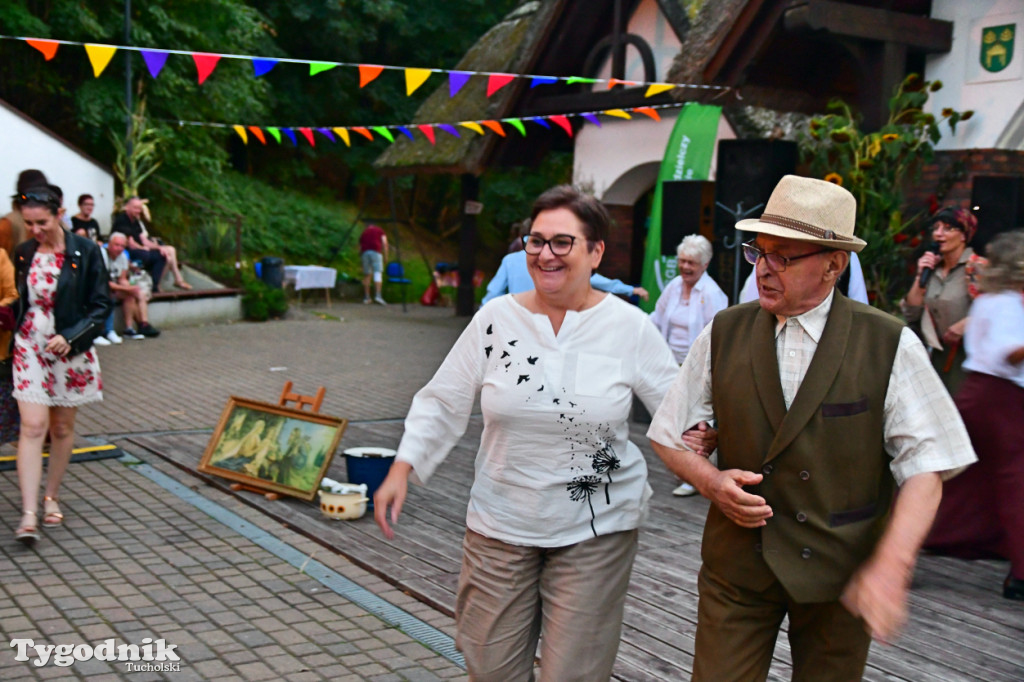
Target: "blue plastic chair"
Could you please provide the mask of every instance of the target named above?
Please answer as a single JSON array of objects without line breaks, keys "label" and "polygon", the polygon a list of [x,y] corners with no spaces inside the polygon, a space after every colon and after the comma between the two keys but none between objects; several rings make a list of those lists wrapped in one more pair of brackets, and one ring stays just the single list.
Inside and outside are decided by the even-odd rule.
[{"label": "blue plastic chair", "polygon": [[399,284],[402,289],[402,302],[403,312],[407,312],[406,303],[406,288],[412,281],[405,277],[404,266],[398,261],[392,261],[387,264],[385,272],[387,282],[393,284]]}]

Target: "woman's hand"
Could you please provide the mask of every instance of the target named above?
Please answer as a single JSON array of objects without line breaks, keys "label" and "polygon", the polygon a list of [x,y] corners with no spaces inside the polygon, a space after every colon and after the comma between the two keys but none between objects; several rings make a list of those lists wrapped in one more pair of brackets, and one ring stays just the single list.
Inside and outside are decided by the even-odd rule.
[{"label": "woman's hand", "polygon": [[46,351],[58,357],[64,357],[69,353],[71,349],[70,345],[62,335],[58,334],[50,339],[45,348]]},{"label": "woman's hand", "polygon": [[943,335],[942,340],[945,346],[949,347],[959,343],[962,339],[968,318],[965,318],[951,325]]},{"label": "woman's hand", "polygon": [[394,538],[394,533],[388,522],[388,507],[391,506],[390,519],[391,524],[396,523],[406,497],[408,485],[408,478],[412,469],[411,465],[405,462],[395,461],[390,468],[388,475],[374,494],[374,518],[386,538],[390,540]]},{"label": "woman's hand", "polygon": [[933,270],[937,268],[941,262],[941,257],[938,253],[931,251],[927,251],[917,260],[917,268],[918,280],[923,270],[929,268]]},{"label": "woman's hand", "polygon": [[685,446],[692,451],[704,457],[709,457],[717,447],[717,441],[718,431],[710,426],[706,421],[702,421],[682,434],[682,440]]}]

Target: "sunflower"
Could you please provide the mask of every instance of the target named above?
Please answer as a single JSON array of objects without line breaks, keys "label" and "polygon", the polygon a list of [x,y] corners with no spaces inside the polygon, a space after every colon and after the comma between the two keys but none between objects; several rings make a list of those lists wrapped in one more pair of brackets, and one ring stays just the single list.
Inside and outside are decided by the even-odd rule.
[{"label": "sunflower", "polygon": [[888,133],[882,135],[882,140],[885,142],[890,142],[899,140],[900,136],[895,133]]},{"label": "sunflower", "polygon": [[831,172],[824,177],[825,181],[841,186],[843,185],[843,179],[841,175],[835,172]]},{"label": "sunflower", "polygon": [[974,111],[973,110],[969,110],[964,112],[961,114],[961,121],[965,121],[969,119],[974,115]]},{"label": "sunflower", "polygon": [[944,86],[941,80],[937,80],[933,81],[929,89],[931,92],[935,92],[939,90]]},{"label": "sunflower", "polygon": [[874,166],[874,162],[869,159],[863,159],[858,162],[858,168],[865,169],[870,168]]},{"label": "sunflower", "polygon": [[948,107],[941,110],[941,114],[943,118],[947,118],[953,115],[954,111],[952,108]]},{"label": "sunflower", "polygon": [[852,138],[848,129],[844,128],[840,128],[832,132],[830,136],[832,141],[841,144],[849,142]]}]

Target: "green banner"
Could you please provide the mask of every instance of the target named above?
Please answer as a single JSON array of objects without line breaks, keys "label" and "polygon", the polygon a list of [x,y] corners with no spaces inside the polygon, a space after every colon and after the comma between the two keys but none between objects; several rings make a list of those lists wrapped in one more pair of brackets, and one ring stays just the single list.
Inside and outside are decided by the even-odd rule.
[{"label": "green banner", "polygon": [[676,255],[665,256],[661,255],[661,232],[663,183],[667,181],[692,180],[706,180],[709,175],[711,159],[715,148],[721,107],[688,103],[679,114],[669,140],[659,173],[649,219],[642,280],[641,284],[650,294],[650,301],[640,301],[640,307],[647,312],[652,312],[662,290],[677,273]]}]

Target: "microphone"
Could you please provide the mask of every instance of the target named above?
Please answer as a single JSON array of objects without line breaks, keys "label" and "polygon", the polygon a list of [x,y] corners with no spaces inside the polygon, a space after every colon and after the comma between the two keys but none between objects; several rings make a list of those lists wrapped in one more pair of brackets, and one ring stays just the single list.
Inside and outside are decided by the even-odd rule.
[{"label": "microphone", "polygon": [[[921,288],[925,288],[933,272],[933,268],[923,268],[919,277],[919,284]],[[939,254],[939,244],[933,241],[929,246],[928,251],[935,254]]]}]

